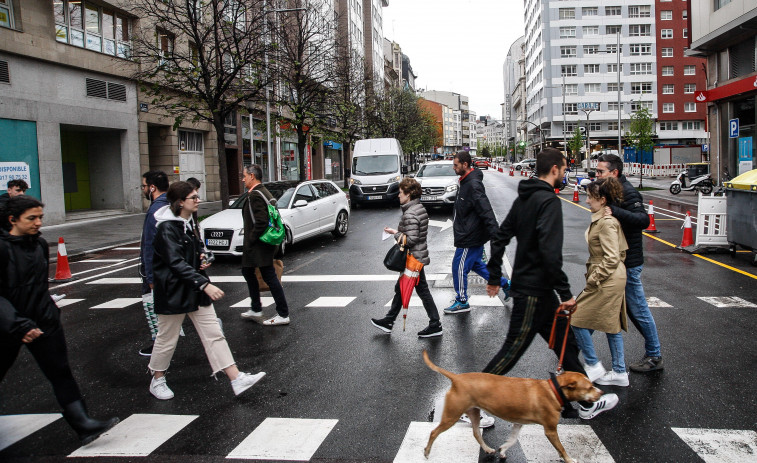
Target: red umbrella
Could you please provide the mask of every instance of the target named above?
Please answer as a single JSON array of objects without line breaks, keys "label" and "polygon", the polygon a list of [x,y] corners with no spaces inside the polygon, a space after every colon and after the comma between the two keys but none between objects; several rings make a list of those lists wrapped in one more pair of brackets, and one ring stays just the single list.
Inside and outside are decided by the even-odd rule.
[{"label": "red umbrella", "polygon": [[421,263],[409,253],[406,262],[406,267],[399,280],[403,312],[403,331],[405,330],[405,326],[408,308],[412,293],[419,280],[419,276],[424,264]]}]

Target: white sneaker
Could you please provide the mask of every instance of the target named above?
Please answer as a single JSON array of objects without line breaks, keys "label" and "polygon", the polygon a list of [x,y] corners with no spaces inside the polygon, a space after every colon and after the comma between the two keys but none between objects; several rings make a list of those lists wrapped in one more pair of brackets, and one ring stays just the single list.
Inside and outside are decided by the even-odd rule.
[{"label": "white sneaker", "polygon": [[598,384],[603,385],[624,386],[629,386],[629,377],[627,372],[621,373],[616,372],[612,370],[605,373],[602,377],[598,378],[595,382]]},{"label": "white sneaker", "polygon": [[[480,419],[479,428],[488,428],[494,426],[494,421],[495,423],[494,417],[488,415],[482,410],[480,410]],[[467,414],[463,414],[459,420],[467,423],[471,423],[470,419]]]},{"label": "white sneaker", "polygon": [[606,371],[600,361],[594,365],[590,365],[586,364],[583,365],[585,371],[588,378],[591,382],[595,382],[599,378],[605,375]]},{"label": "white sneaker", "polygon": [[239,372],[239,373],[236,379],[231,381],[231,384],[235,395],[238,395],[245,391],[251,387],[264,377],[266,374],[265,372],[261,372],[253,375],[248,373],[243,372]]},{"label": "white sneaker", "polygon": [[174,398],[174,394],[170,388],[167,385],[165,377],[157,378],[153,377],[150,385],[149,390],[152,395],[158,399],[163,400],[168,400]]},{"label": "white sneaker", "polygon": [[262,311],[256,312],[250,309],[251,310],[241,313],[241,317],[245,319],[247,319],[259,322],[263,320],[263,313]]},{"label": "white sneaker", "polygon": [[67,296],[64,294],[52,294],[51,297],[55,303],[56,303],[65,298]]},{"label": "white sneaker", "polygon": [[278,315],[274,317],[269,319],[261,323],[264,325],[272,326],[283,325],[287,325],[291,322],[289,317],[282,317]]},{"label": "white sneaker", "polygon": [[582,406],[579,406],[579,414],[580,418],[587,420],[591,419],[604,412],[612,409],[618,404],[619,400],[618,396],[613,393],[602,395],[597,402],[593,403],[591,407],[587,409]]}]

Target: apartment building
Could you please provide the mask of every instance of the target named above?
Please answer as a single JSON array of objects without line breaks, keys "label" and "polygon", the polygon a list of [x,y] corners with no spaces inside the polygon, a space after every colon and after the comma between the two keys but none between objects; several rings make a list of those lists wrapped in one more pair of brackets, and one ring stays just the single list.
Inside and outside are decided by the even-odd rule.
[{"label": "apartment building", "polygon": [[382,83],[384,79],[384,56],[383,13],[381,8],[390,6],[388,0],[362,0],[363,6],[364,53],[366,64],[366,68],[371,70],[372,74],[372,81],[376,84]]},{"label": "apartment building", "polygon": [[521,97],[514,95],[516,88],[521,88],[518,83],[524,78],[521,65],[523,61],[524,51],[524,36],[521,36],[512,43],[508,51],[503,68],[504,96],[504,103],[502,107],[502,119],[505,124],[505,140],[507,145],[511,145],[515,141],[517,122],[520,117],[517,111],[518,107],[514,106],[514,100]]},{"label": "apartment building", "polygon": [[388,89],[392,87],[400,87],[401,83],[402,69],[402,52],[399,44],[388,39],[384,38],[383,46],[384,64],[384,87]]},{"label": "apartment building", "polygon": [[[468,97],[454,92],[431,90],[427,90],[420,93],[423,98],[443,104],[447,106],[453,111],[459,111],[460,131],[460,137],[455,136],[456,140],[460,141],[453,146],[459,147],[456,149],[471,150],[470,142],[471,138],[471,126],[475,122],[470,120],[470,113],[468,101]],[[445,147],[448,145],[445,141]]]}]

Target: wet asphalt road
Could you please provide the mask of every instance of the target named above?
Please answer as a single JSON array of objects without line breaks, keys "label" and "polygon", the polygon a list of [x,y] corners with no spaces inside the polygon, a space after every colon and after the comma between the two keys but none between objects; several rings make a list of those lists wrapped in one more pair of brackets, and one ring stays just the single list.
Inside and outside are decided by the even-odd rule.
[{"label": "wet asphalt road", "polygon": [[[267,371],[266,379],[236,399],[224,377],[214,381],[195,330],[187,321],[167,379],[177,397],[162,403],[148,393],[147,359],[136,354],[149,338],[140,303],[114,309],[90,309],[115,298],[140,298],[140,285],[129,283],[105,285],[89,284],[107,272],[109,278],[137,278],[133,260],[122,263],[72,262],[73,273],[92,270],[79,278],[97,277],[51,290],[81,301],[62,308],[72,368],[93,415],[127,417],[136,413],[194,415],[199,417],[144,458],[113,461],[221,461],[267,416],[339,420],[310,460],[321,462],[393,462],[410,422],[428,420],[435,401],[447,391],[450,381],[424,367],[420,353],[426,348],[434,362],[454,372],[480,371],[503,343],[511,307],[475,307],[467,314],[442,317],[444,336],[421,341],[415,335],[427,322],[423,308],[411,307],[405,332],[399,322],[390,336],[380,333],[368,320],[383,315],[392,296],[394,281],[344,282],[301,281],[284,284],[293,323],[286,327],[266,327],[239,319],[243,309],[229,307],[248,297],[244,283],[219,283],[227,296],[215,305],[236,360],[242,371]],[[658,326],[666,369],[650,375],[631,374],[630,388],[604,387],[620,396],[619,407],[590,421],[564,420],[566,424],[589,424],[616,462],[675,462],[702,461],[670,428],[757,429],[757,396],[751,393],[757,361],[752,334],[757,330],[756,307],[716,307],[699,297],[735,297],[757,305],[757,273],[747,254],[692,256],[674,248],[681,240],[680,221],[657,220],[658,236],[645,239],[646,262],[643,277],[647,295],[672,306],[652,308]],[[354,208],[347,237],[339,240],[327,234],[291,246],[285,259],[285,275],[388,275],[381,262],[390,242],[380,240],[382,228],[398,224],[399,207]],[[50,388],[25,349],[0,386],[0,415],[59,412]],[[1,461],[61,461],[80,446],[65,422],[60,420],[0,451]],[[567,190],[562,194],[565,232],[564,263],[575,295],[583,286],[587,249],[583,234],[591,216],[583,202],[576,206]],[[447,274],[431,286],[440,312],[454,297],[451,285],[452,230],[431,227],[429,237],[432,263],[426,269],[427,274]],[[500,222],[512,204],[519,179],[488,170],[484,175],[488,194]],[[538,338],[510,374],[545,379],[557,360]],[[627,364],[643,356],[643,339],[632,326],[625,336]],[[239,276],[239,259],[219,258],[209,272],[211,276]],[[510,425],[498,419],[495,427],[484,432],[486,442],[499,445],[505,440]],[[318,297],[355,297],[344,307],[305,307]],[[134,259],[138,250],[112,250],[93,255],[87,259]],[[595,341],[600,358],[609,366],[610,355],[605,339],[597,333]],[[430,210],[431,219],[442,222],[451,218],[451,210]],[[517,446],[509,451],[509,463],[527,461]],[[473,279],[469,289],[472,295],[485,295],[483,285]],[[509,245],[507,255],[514,260],[515,244]],[[481,453],[480,461],[497,461]]]}]

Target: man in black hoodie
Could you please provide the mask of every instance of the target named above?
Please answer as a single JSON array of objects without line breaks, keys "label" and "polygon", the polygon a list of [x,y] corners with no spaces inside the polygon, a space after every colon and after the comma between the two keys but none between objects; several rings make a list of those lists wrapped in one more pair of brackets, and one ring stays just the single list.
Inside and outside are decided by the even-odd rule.
[{"label": "man in black hoodie", "polygon": [[[507,373],[516,363],[530,345],[537,333],[548,342],[555,314],[558,307],[572,312],[576,307],[576,301],[571,292],[567,276],[562,269],[563,226],[561,202],[554,192],[566,172],[566,159],[559,150],[545,149],[536,156],[536,173],[538,178],[521,181],[518,187],[518,197],[491,242],[491,256],[487,267],[490,275],[486,292],[493,297],[498,294],[503,256],[507,245],[514,236],[518,242],[513,270],[511,292],[514,305],[506,339],[503,346],[485,368],[483,372],[502,375]],[[619,402],[616,394],[605,394],[594,404],[580,403],[579,416],[584,419],[590,419],[614,407]],[[578,358],[578,348],[571,330],[568,334],[563,363],[565,370],[586,374]],[[555,351],[559,358],[562,349],[566,323],[564,317],[557,321]]]}]

